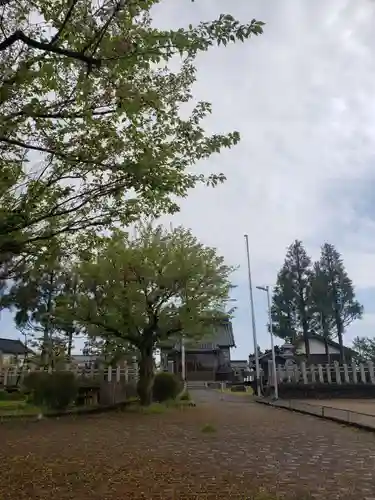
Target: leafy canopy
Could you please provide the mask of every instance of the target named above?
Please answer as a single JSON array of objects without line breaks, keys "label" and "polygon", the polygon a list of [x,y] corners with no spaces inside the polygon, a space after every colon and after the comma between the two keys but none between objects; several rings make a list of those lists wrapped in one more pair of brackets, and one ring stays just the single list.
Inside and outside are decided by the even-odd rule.
[{"label": "leafy canopy", "polygon": [[375,339],[368,337],[357,337],[353,339],[353,348],[358,354],[358,359],[361,361],[375,361]]},{"label": "leafy canopy", "polygon": [[60,235],[51,239],[47,245],[41,245],[40,252],[30,258],[27,264],[14,271],[12,280],[0,298],[0,308],[8,308],[14,312],[14,319],[16,327],[26,335],[32,338],[34,347],[42,347],[42,351],[51,358],[57,346],[66,349],[69,355],[73,344],[73,337],[81,331],[73,322],[60,321],[56,314],[56,308],[57,300],[68,293],[73,297],[77,286],[75,275],[71,274],[72,264],[80,257],[73,252],[79,249],[82,254],[85,241],[81,238],[74,238]]},{"label": "leafy canopy", "polygon": [[[208,102],[198,102],[188,117],[182,118],[179,107],[191,99],[191,88],[196,78],[194,60],[197,54],[215,45],[244,40],[262,33],[262,23],[255,20],[242,25],[230,15],[222,15],[216,20],[174,30],[159,30],[152,25],[151,10],[160,0],[70,0],[4,0],[0,6],[0,253],[0,270],[5,271],[5,263],[25,251],[29,254],[36,251],[30,244],[61,232],[72,232],[89,227],[103,228],[117,221],[127,224],[141,215],[176,211],[178,207],[170,195],[185,196],[189,189],[202,182],[214,185],[224,180],[224,176],[193,173],[190,169],[196,162],[239,142],[239,133],[206,135],[201,122],[212,109]],[[167,65],[171,58],[180,57],[180,70],[172,71]]]},{"label": "leafy canopy", "polygon": [[[127,343],[142,351],[146,346],[152,349],[159,342],[172,337],[179,337],[182,332],[189,337],[201,336],[210,330],[217,319],[222,319],[228,303],[231,286],[230,278],[233,268],[225,264],[214,248],[203,246],[187,229],[177,228],[172,231],[167,231],[160,226],[153,228],[151,224],[139,225],[135,239],[127,233],[116,229],[110,237],[101,238],[97,249],[89,260],[81,263],[77,270],[79,278],[79,293],[73,298],[76,302],[75,319],[83,325],[91,335]],[[61,303],[61,314],[66,313],[66,302]]]}]

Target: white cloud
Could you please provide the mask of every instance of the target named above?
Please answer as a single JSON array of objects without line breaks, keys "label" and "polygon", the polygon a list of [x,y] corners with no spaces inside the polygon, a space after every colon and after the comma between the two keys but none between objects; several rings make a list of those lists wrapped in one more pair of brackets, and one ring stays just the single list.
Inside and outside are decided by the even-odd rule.
[{"label": "white cloud", "polygon": [[375,314],[366,314],[363,319],[359,322],[355,323],[355,325],[349,327],[345,333],[345,343],[349,345],[355,337],[359,336],[360,337],[366,336],[373,337],[375,336]]},{"label": "white cloud", "polygon": [[372,256],[374,227],[373,214],[357,213],[355,203],[357,193],[351,191],[356,184],[372,177],[374,155],[373,140],[375,136],[375,61],[373,54],[375,43],[375,3],[370,0],[350,0],[252,1],[240,0],[230,3],[220,0],[198,2],[166,0],[158,6],[156,21],[164,26],[177,26],[215,18],[222,12],[228,11],[245,23],[254,17],[266,22],[264,36],[224,49],[215,49],[201,56],[198,61],[198,80],[194,90],[195,98],[213,102],[213,115],[207,122],[207,130],[220,132],[238,129],[242,136],[241,144],[231,151],[211,158],[203,167],[213,171],[223,171],[228,177],[226,184],[214,190],[196,189],[182,204],[182,211],[174,220],[189,226],[207,243],[217,246],[230,262],[242,265],[240,281],[246,282],[246,272],[243,233],[249,234],[256,281],[273,283],[276,272],[284,257],[286,247],[296,238],[302,239],[315,257],[320,244],[327,240],[339,246],[356,286],[366,287],[375,284],[375,260]]}]

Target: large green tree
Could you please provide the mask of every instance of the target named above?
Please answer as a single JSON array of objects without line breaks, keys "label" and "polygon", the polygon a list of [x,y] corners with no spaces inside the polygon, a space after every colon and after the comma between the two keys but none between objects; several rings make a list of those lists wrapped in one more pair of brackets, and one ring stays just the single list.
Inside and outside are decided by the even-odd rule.
[{"label": "large green tree", "polygon": [[272,305],[272,312],[273,330],[275,335],[293,342],[299,337],[303,337],[305,345],[306,356],[309,357],[310,353],[308,337],[311,324],[311,260],[306,251],[301,241],[297,240],[289,246],[284,263],[277,277],[277,282],[273,292]]},{"label": "large green tree", "polygon": [[343,335],[346,327],[356,319],[361,319],[363,312],[363,306],[356,300],[353,282],[349,277],[340,254],[333,244],[325,243],[321,249],[321,256],[316,268],[319,272],[314,275],[314,280],[313,288],[319,290],[318,297],[314,297],[314,304],[319,307],[320,312],[324,318],[326,334],[328,336],[337,336],[340,347],[340,357],[342,362],[344,362],[344,356]]},{"label": "large green tree", "polygon": [[[53,0],[3,0],[0,19],[0,269],[4,277],[9,274],[9,266],[21,256],[36,253],[33,243],[51,238],[56,232],[72,232],[91,227],[101,228],[119,221],[126,224],[144,214],[176,211],[178,207],[173,196],[186,196],[189,189],[201,182],[215,184],[224,180],[224,175],[205,175],[189,168],[196,162],[235,144],[239,139],[238,133],[206,135],[201,122],[212,109],[208,102],[198,102],[189,115],[182,117],[178,108],[192,98],[191,88],[195,78],[194,58],[214,45],[244,40],[262,33],[262,23],[255,20],[242,25],[230,15],[222,15],[216,20],[174,30],[160,30],[153,26],[150,11],[161,0]],[[171,58],[180,57],[181,65],[179,71],[172,71],[167,65]]]},{"label": "large green tree", "polygon": [[[188,339],[202,336],[211,330],[216,319],[222,316],[229,299],[231,284],[229,279],[233,269],[226,265],[215,249],[203,246],[188,230],[179,227],[169,232],[159,227],[154,228],[149,224],[139,226],[136,237],[131,238],[127,233],[117,230],[109,237],[101,238],[91,258],[81,263],[77,270],[81,287],[73,317],[87,330],[89,335],[113,342],[118,341],[122,347],[127,343],[137,349],[139,358],[139,394],[142,404],[150,404],[154,369],[153,354],[158,343],[169,338],[179,339],[183,333]],[[61,305],[61,315],[66,314],[66,304],[67,296]]]}]

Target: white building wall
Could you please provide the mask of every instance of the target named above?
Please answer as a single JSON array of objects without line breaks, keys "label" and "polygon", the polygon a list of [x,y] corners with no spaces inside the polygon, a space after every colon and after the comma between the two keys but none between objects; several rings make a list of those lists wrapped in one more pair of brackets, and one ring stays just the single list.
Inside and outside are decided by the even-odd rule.
[{"label": "white building wall", "polygon": [[[325,354],[325,348],[324,343],[316,339],[309,339],[310,354]],[[303,341],[299,341],[301,342],[297,345],[296,352],[299,354],[306,354],[305,345]],[[332,354],[339,354],[339,349],[331,346],[329,346],[329,353]]]}]

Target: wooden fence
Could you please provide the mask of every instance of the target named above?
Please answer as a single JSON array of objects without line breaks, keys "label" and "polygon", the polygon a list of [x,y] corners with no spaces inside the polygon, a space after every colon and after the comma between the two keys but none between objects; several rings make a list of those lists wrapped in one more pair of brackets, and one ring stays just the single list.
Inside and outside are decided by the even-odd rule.
[{"label": "wooden fence", "polygon": [[[357,384],[375,384],[374,362],[362,363],[340,364],[336,361],[334,364],[316,365],[307,365],[304,361],[301,364],[287,367],[283,366],[278,366],[276,371],[278,382],[311,384],[312,383],[335,383],[340,384],[344,383]],[[270,375],[268,379],[270,383],[272,380],[272,362],[269,362],[268,371]]]},{"label": "wooden fence", "polygon": [[[65,370],[74,372],[77,378],[90,379],[100,381],[104,380],[108,382],[114,381],[119,382],[123,381],[127,383],[130,382],[137,382],[138,378],[138,366],[136,362],[129,365],[123,364],[114,368],[109,367],[104,369],[97,369],[93,367],[66,366]],[[43,371],[44,369],[36,366],[27,368],[25,367],[10,366],[5,368],[0,368],[0,387],[12,386],[21,384],[25,376],[32,371]],[[51,368],[47,371],[52,372]]]}]

